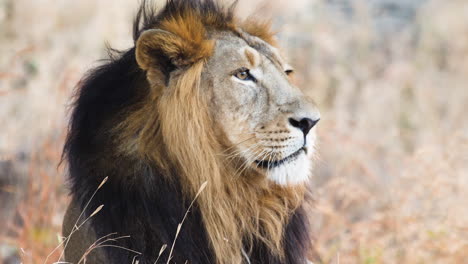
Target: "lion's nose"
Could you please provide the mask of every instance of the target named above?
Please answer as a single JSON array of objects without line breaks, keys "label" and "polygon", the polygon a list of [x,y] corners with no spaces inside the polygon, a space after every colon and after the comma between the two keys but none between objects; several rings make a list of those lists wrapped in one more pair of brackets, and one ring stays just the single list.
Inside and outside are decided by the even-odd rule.
[{"label": "lion's nose", "polygon": [[299,128],[303,133],[305,137],[313,127],[317,124],[320,119],[313,120],[310,118],[303,118],[299,120],[299,121],[293,118],[289,118],[289,123],[294,127]]}]

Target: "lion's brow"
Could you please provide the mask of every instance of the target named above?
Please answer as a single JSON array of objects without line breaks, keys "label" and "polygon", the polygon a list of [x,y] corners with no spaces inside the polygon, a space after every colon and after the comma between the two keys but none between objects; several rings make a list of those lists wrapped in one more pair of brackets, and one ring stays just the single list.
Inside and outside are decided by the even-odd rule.
[{"label": "lion's brow", "polygon": [[279,69],[282,71],[284,67],[281,58],[273,51],[271,49],[268,45],[262,44],[257,44],[255,50],[256,50],[263,55],[272,63]]},{"label": "lion's brow", "polygon": [[247,47],[244,51],[244,53],[247,58],[247,59],[252,67],[254,68],[258,66],[260,62],[260,57],[258,51],[250,47]]}]

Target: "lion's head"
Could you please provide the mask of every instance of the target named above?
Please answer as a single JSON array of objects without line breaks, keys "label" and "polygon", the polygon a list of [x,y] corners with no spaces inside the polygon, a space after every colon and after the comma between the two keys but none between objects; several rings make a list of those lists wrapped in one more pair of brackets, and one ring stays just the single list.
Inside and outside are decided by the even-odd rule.
[{"label": "lion's head", "polygon": [[[179,184],[183,194],[190,200],[205,181],[209,183],[197,200],[197,207],[203,220],[207,236],[218,263],[242,263],[242,250],[248,253],[261,244],[274,256],[281,258],[285,257],[286,226],[303,202],[311,167],[310,157],[314,151],[315,125],[319,119],[319,114],[314,105],[291,80],[292,69],[275,46],[275,42],[267,23],[258,23],[253,20],[241,21],[234,17],[232,8],[222,8],[210,0],[169,0],[164,8],[157,13],[142,6],[135,35],[135,47],[107,67],[97,71],[84,85],[78,99],[66,148],[70,162],[75,196],[82,195],[85,184],[79,183],[86,180],[96,186],[104,175],[110,175],[108,185],[124,186],[109,189],[132,192],[135,185],[144,188],[143,193],[151,193],[151,179],[145,178],[160,175]],[[288,246],[292,250],[310,245],[306,239]],[[105,86],[102,95],[92,89],[97,85]],[[86,121],[97,115],[103,122]],[[98,136],[87,130],[95,129]],[[87,175],[98,172],[97,177]],[[86,193],[92,193],[87,186]],[[306,225],[302,219],[299,225]]]},{"label": "lion's head", "polygon": [[[310,175],[311,159],[315,138],[314,126],[319,121],[319,114],[311,100],[304,95],[303,91],[293,85],[290,76],[294,71],[271,43],[272,39],[264,25],[252,25],[252,20],[247,27],[236,26],[233,21],[213,22],[206,18],[206,14],[199,14],[192,10],[161,23],[161,27],[144,31],[137,41],[137,59],[141,68],[147,71],[149,80],[156,90],[167,82],[168,89],[162,92],[161,99],[165,96],[182,96],[183,89],[193,89],[190,94],[191,98],[184,98],[189,105],[181,104],[179,100],[172,102],[180,107],[178,112],[191,111],[191,107],[201,107],[208,111],[201,114],[211,122],[199,125],[212,126],[220,152],[215,155],[225,155],[226,163],[231,163],[239,175],[246,171],[253,170],[279,185],[292,185],[305,182]],[[169,133],[192,140],[201,134],[190,134],[185,125],[192,121],[188,112],[181,120],[175,120],[174,113],[161,108],[161,112],[169,113],[167,123],[180,122],[182,126],[177,128],[171,126]],[[263,35],[257,36],[257,31],[252,31],[252,26],[263,30]],[[165,76],[160,74],[168,68],[173,70]],[[188,102],[189,99],[196,100],[199,105]],[[195,114],[201,111],[194,109]]]}]

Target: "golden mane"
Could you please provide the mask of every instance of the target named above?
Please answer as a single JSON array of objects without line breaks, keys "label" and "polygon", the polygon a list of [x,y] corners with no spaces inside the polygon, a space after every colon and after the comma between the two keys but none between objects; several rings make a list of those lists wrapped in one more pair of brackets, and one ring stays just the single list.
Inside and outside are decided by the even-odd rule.
[{"label": "golden mane", "polygon": [[[249,251],[255,240],[262,241],[272,253],[280,257],[284,255],[282,242],[285,225],[291,214],[304,199],[305,187],[288,188],[276,186],[263,179],[253,170],[247,170],[238,175],[238,169],[223,153],[227,146],[226,141],[211,119],[209,113],[209,102],[202,90],[201,76],[206,60],[212,52],[214,42],[208,38],[208,32],[229,31],[241,36],[240,31],[258,37],[272,44],[273,38],[267,24],[241,23],[232,18],[230,11],[224,14],[205,12],[199,9],[181,7],[178,13],[161,21],[150,30],[157,30],[148,38],[144,31],[137,42],[136,53],[137,60],[141,68],[147,71],[151,86],[151,92],[145,101],[127,114],[124,120],[117,128],[115,133],[121,135],[118,140],[119,148],[123,154],[155,162],[161,168],[165,170],[168,177],[177,177],[180,182],[187,197],[193,197],[203,183],[209,183],[197,201],[199,209],[218,263],[223,264],[243,262],[241,249]],[[173,74],[169,83],[165,85],[163,64],[158,62],[159,58],[153,56],[155,50],[163,52],[177,69]]]}]

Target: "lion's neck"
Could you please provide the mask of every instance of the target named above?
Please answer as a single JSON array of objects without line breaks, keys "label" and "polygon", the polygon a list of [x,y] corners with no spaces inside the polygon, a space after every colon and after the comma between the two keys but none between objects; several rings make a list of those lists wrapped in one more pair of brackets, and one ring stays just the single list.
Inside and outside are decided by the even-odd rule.
[{"label": "lion's neck", "polygon": [[[206,179],[208,184],[206,188],[197,199],[202,218],[207,232],[207,236],[211,242],[219,263],[242,263],[242,249],[251,253],[259,250],[267,252],[278,259],[286,258],[285,249],[285,232],[291,217],[304,200],[304,186],[287,188],[278,186],[270,182],[263,176],[252,170],[247,170],[241,175],[234,169],[225,168],[210,173],[210,179]],[[184,177],[193,177],[192,173]],[[196,167],[189,170],[196,171]],[[212,165],[212,169],[218,167]]]}]

